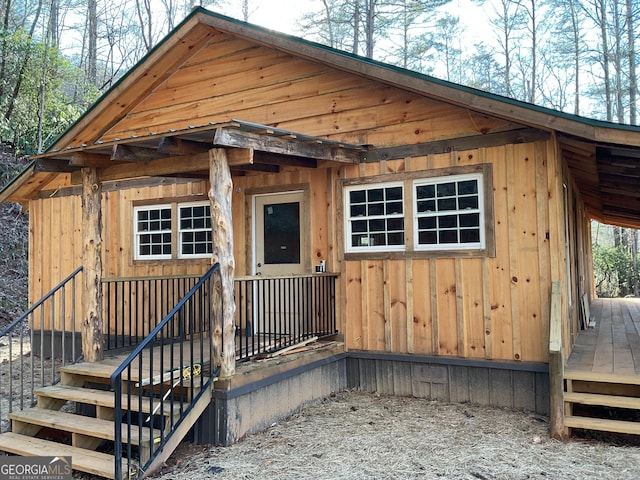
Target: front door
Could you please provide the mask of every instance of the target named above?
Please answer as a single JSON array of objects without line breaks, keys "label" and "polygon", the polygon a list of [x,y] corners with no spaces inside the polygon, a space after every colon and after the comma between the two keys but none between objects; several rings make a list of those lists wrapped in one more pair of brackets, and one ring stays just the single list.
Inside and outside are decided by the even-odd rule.
[{"label": "front door", "polygon": [[255,196],[254,219],[255,219],[254,234],[255,255],[254,274],[267,276],[301,274],[305,274],[305,251],[304,247],[307,233],[303,227],[303,192],[289,192],[280,194],[259,195]]},{"label": "front door", "polygon": [[254,274],[261,276],[262,280],[254,284],[254,319],[253,330],[265,344],[265,351],[278,344],[285,344],[290,342],[304,331],[302,313],[306,304],[307,279],[300,277],[295,278],[290,276],[305,274],[307,239],[308,233],[304,227],[304,192],[287,192],[275,194],[259,195],[254,196]]}]

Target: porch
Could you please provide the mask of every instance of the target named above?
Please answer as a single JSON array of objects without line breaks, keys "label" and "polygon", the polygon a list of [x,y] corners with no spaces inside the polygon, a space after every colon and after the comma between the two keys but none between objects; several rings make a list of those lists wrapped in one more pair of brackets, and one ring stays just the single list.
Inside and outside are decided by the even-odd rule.
[{"label": "porch", "polygon": [[[3,392],[0,407],[0,450],[21,455],[70,455],[75,469],[114,479],[132,478],[153,469],[164,461],[214,403],[216,384],[224,351],[220,286],[217,264],[201,277],[188,276],[167,278],[105,279],[102,285],[105,325],[105,360],[86,364],[75,358],[79,336],[75,327],[65,329],[66,320],[81,318],[75,293],[83,269],[78,269],[0,334],[5,339],[17,340],[21,347],[9,351],[10,362],[0,364]],[[282,351],[301,351],[307,343],[329,338],[336,334],[335,297],[335,274],[237,278],[234,285],[236,298],[235,349],[231,354],[239,365],[251,363],[254,378],[260,374],[258,365],[248,360],[279,355]]]},{"label": "porch", "polygon": [[594,300],[590,306],[590,313],[593,327],[580,331],[564,368],[564,426],[568,428],[595,430],[640,435],[640,299],[633,298],[623,299],[609,299],[604,298]]}]

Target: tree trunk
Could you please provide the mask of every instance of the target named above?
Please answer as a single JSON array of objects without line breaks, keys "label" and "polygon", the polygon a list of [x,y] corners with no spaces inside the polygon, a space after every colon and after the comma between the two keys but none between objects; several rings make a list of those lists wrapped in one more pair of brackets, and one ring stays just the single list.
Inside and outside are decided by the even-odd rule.
[{"label": "tree trunk", "polygon": [[[16,101],[19,95],[23,80],[25,76],[25,72],[31,56],[32,46],[29,45],[22,62],[19,73],[7,106],[5,113],[5,120],[10,121],[12,116]],[[32,41],[42,8],[42,0],[40,0],[29,32],[29,41]]]},{"label": "tree trunk", "polygon": [[[235,267],[233,241],[232,212],[232,196],[233,186],[225,149],[215,149],[211,150],[210,173],[210,186],[209,196],[211,207],[211,213],[213,236],[212,264],[220,263],[222,311],[222,349],[220,379],[227,379],[235,375],[235,322],[234,273]],[[219,336],[218,332],[214,332],[214,341]]]},{"label": "tree trunk", "polygon": [[88,7],[88,16],[87,20],[88,24],[88,29],[87,64],[86,77],[89,84],[97,86],[97,0],[89,0]]},{"label": "tree trunk", "polygon": [[630,81],[629,92],[630,124],[635,125],[637,122],[637,111],[636,107],[637,95],[637,80],[636,75],[635,50],[634,33],[635,20],[632,9],[632,0],[626,0],[627,33],[628,41],[628,50],[629,72]]},{"label": "tree trunk", "polygon": [[102,360],[104,355],[103,346],[102,297],[101,289],[102,269],[101,255],[102,251],[101,204],[101,187],[96,168],[82,168],[82,209],[84,288],[83,310],[84,314],[81,331],[83,356],[85,361],[94,362]]},{"label": "tree trunk", "polygon": [[376,0],[369,0],[368,2],[366,16],[366,58],[373,58],[374,46],[375,17]]}]

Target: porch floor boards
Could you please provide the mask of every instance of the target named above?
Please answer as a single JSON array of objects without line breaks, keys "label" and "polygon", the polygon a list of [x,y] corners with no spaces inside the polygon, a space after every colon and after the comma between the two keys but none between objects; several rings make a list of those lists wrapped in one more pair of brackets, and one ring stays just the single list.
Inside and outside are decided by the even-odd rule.
[{"label": "porch floor boards", "polygon": [[595,320],[595,327],[580,332],[565,366],[565,373],[589,374],[592,379],[601,378],[604,382],[615,378],[637,377],[640,383],[640,299],[633,299],[597,299],[592,302],[590,309],[592,315]]},{"label": "porch floor boards", "polygon": [[571,353],[564,367],[565,390],[564,394],[565,408],[565,427],[640,435],[640,299],[632,299],[596,299],[591,303],[590,312],[595,324],[593,328],[581,331],[578,335]]}]

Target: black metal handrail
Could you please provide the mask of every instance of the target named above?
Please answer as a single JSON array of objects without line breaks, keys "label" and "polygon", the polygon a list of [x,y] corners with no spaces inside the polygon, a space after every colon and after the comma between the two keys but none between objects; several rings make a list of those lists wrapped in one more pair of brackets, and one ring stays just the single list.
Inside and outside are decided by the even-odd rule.
[{"label": "black metal handrail", "polygon": [[218,305],[223,308],[220,293],[220,278],[219,267],[217,263],[205,274],[121,364],[111,376],[110,381],[115,397],[114,445],[115,461],[115,479],[122,479],[123,463],[127,466],[128,477],[135,471],[144,472],[161,451],[192,408],[214,379],[218,367],[213,345],[214,319],[221,319],[222,311],[215,312],[214,307]]},{"label": "black metal handrail", "polygon": [[321,338],[336,335],[335,290],[337,274],[327,273],[322,274],[264,277],[239,277],[235,279],[235,288],[237,339],[236,361],[246,361],[255,356],[276,351],[314,337]]},{"label": "black metal handrail", "polygon": [[[4,395],[5,399],[0,399],[0,431],[6,431],[9,426],[8,416],[17,406],[21,411],[29,400],[29,407],[35,404],[34,389],[55,384],[59,379],[59,367],[79,360],[82,352],[76,352],[77,339],[75,330],[77,311],[81,307],[76,297],[76,278],[83,269],[82,265],[76,269],[9,325],[0,332],[0,338],[8,343],[9,362],[4,364],[0,361],[0,378],[8,379],[7,391]],[[25,353],[24,346],[27,334],[29,336],[30,352],[29,360],[25,362]],[[35,344],[34,320],[39,319],[39,345]],[[18,338],[18,356],[14,360],[13,341]],[[15,382],[19,382],[20,393],[14,391]],[[68,318],[71,328],[68,332],[65,325]],[[56,319],[62,328],[56,330]],[[45,328],[45,319],[49,320],[49,327]],[[50,337],[45,344],[46,335]],[[38,361],[39,370],[35,367]]]}]

